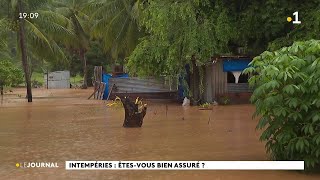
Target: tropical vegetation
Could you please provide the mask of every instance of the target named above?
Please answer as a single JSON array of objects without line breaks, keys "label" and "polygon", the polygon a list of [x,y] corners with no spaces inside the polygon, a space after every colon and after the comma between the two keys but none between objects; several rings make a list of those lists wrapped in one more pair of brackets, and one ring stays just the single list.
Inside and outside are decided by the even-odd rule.
[{"label": "tropical vegetation", "polygon": [[[133,76],[169,77],[171,78],[184,77],[189,66],[191,74],[191,85],[181,81],[186,88],[186,96],[198,101],[204,91],[204,70],[199,66],[211,61],[211,56],[237,54],[240,48],[244,54],[255,56],[266,50],[275,50],[299,40],[319,39],[320,3],[316,0],[311,0],[305,3],[298,1],[281,1],[269,0],[265,1],[251,0],[232,1],[228,0],[82,0],[6,0],[1,2],[0,15],[0,34],[1,38],[0,47],[0,56],[10,57],[11,61],[24,70],[29,94],[31,100],[30,78],[33,72],[42,72],[67,69],[74,75],[79,74],[83,77],[83,88],[91,85],[92,67],[96,65],[103,65],[106,71],[111,71],[115,65],[125,66],[128,72]],[[303,23],[299,25],[295,25],[286,21],[287,16],[292,16],[294,11],[299,11],[299,16]],[[38,18],[19,18],[19,13],[39,13]]]},{"label": "tropical vegetation", "polygon": [[0,63],[0,87],[1,95],[3,95],[4,86],[7,86],[16,85],[22,82],[23,82],[23,76],[22,71],[18,68],[12,63],[8,60],[1,60]]},{"label": "tropical vegetation", "polygon": [[264,130],[259,140],[266,141],[266,149],[274,160],[304,160],[307,168],[312,168],[320,165],[320,90],[320,40],[311,40],[303,42],[296,42],[291,46],[282,48],[274,52],[266,51],[252,61],[251,67],[247,68],[245,72],[253,75],[249,81],[255,89],[251,99],[256,106],[255,116],[259,117],[259,122],[257,128]]}]

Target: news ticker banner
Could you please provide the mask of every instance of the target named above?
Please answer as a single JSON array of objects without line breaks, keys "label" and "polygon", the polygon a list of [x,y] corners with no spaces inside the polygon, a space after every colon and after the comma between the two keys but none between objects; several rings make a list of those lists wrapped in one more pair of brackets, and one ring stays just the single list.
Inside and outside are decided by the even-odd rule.
[{"label": "news ticker banner", "polygon": [[66,170],[304,170],[304,161],[66,161],[65,166]]}]

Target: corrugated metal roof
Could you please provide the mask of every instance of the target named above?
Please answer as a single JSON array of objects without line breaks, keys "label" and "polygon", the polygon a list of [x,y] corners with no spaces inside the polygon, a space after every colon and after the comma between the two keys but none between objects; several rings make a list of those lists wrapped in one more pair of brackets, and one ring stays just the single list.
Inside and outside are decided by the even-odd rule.
[{"label": "corrugated metal roof", "polygon": [[117,88],[113,90],[114,92],[123,93],[131,93],[150,92],[170,92],[170,90],[169,86],[165,85],[164,82],[153,79],[147,79],[149,80],[144,79],[130,78],[110,78],[109,81],[109,88],[110,90],[114,83],[116,87]]}]

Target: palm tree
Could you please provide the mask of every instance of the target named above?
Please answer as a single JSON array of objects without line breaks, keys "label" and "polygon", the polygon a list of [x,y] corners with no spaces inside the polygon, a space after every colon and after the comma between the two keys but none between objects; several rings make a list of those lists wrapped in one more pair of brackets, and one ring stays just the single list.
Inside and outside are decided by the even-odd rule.
[{"label": "palm tree", "polygon": [[54,2],[55,8],[55,12],[56,12],[64,16],[69,19],[72,24],[71,25],[75,34],[75,35],[72,41],[69,42],[65,45],[73,52],[77,52],[83,64],[83,75],[84,73],[83,82],[83,88],[87,89],[87,65],[86,52],[88,51],[89,47],[90,38],[89,34],[91,26],[90,23],[89,16],[83,11],[84,7],[88,4],[87,0],[55,0]]},{"label": "palm tree", "polygon": [[[20,48],[21,52],[21,56],[23,67],[25,74],[25,79],[27,86],[27,94],[28,102],[32,102],[32,98],[31,85],[30,74],[27,59],[27,55],[25,39],[25,21],[21,18],[19,18],[19,26],[18,35]],[[22,0],[18,0],[18,11],[19,13],[23,13],[24,11]]]},{"label": "palm tree", "polygon": [[[29,62],[31,57],[46,60],[67,60],[62,50],[58,44],[60,42],[69,41],[73,35],[73,32],[66,27],[70,24],[69,20],[58,14],[50,11],[48,4],[48,0],[7,0],[10,6],[6,6],[8,9],[8,16],[0,19],[0,27],[8,27],[1,30],[0,37],[10,32],[16,34],[18,41],[17,48],[20,55],[24,71],[27,88],[27,94],[28,102],[32,102],[32,97]],[[20,14],[25,12],[28,13],[33,12],[37,12],[39,16],[36,18],[21,18]]]},{"label": "palm tree", "polygon": [[133,51],[137,44],[138,40],[141,36],[143,32],[139,28],[137,23],[139,16],[139,8],[140,0],[91,0],[88,4],[86,10],[90,12],[91,18],[94,22],[93,29],[91,34],[93,38],[101,39],[103,43],[105,51],[111,53],[113,60],[118,60],[118,58],[125,58]]}]

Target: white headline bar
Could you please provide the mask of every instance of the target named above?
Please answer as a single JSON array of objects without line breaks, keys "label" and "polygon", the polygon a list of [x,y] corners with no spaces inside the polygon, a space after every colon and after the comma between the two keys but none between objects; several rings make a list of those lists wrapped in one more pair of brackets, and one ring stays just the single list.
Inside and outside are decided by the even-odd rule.
[{"label": "white headline bar", "polygon": [[304,161],[66,161],[66,170],[304,170]]}]

